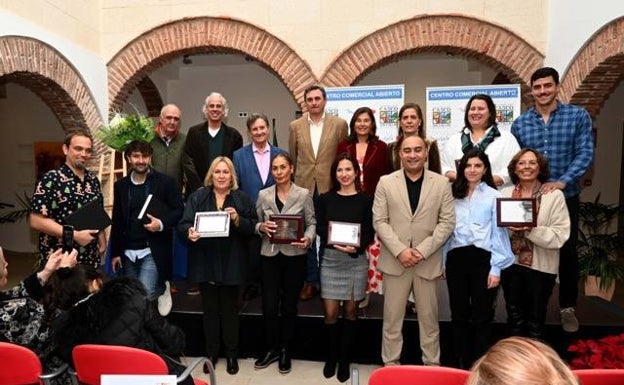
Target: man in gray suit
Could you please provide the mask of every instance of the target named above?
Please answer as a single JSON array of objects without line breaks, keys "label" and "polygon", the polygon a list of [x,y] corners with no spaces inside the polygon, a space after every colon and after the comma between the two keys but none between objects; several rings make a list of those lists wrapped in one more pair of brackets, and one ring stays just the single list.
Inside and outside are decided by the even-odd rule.
[{"label": "man in gray suit", "polygon": [[398,144],[402,169],[381,177],[376,190],[373,207],[373,224],[381,241],[380,268],[384,275],[384,304],[382,354],[383,365],[398,365],[403,341],[401,330],[405,314],[405,307],[410,291],[413,290],[418,317],[420,342],[423,364],[428,365],[440,365],[437,285],[437,280],[442,274],[441,247],[453,231],[455,224],[455,215],[453,199],[448,179],[423,168],[428,157],[427,145],[422,138],[415,136],[401,139]]}]

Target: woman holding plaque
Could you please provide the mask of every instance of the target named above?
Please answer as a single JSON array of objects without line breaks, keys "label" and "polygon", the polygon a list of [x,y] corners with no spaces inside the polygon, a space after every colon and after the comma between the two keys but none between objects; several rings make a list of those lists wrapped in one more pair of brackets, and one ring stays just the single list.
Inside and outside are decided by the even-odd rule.
[{"label": "woman holding plaque", "polygon": [[256,213],[248,196],[238,188],[237,179],[232,161],[223,155],[213,161],[204,180],[205,187],[193,192],[189,197],[181,220],[178,226],[178,231],[189,240],[189,281],[199,282],[203,308],[203,324],[205,339],[206,355],[216,365],[222,336],[227,360],[227,373],[236,374],[239,369],[237,361],[239,334],[238,299],[240,285],[244,284],[245,278],[244,272],[248,241],[254,230],[257,220]]},{"label": "woman holding plaque", "polygon": [[256,208],[259,221],[255,228],[256,233],[262,236],[261,254],[262,258],[262,291],[263,313],[267,343],[267,352],[254,362],[255,369],[263,369],[277,361],[279,372],[284,375],[291,371],[290,349],[293,341],[299,295],[305,279],[307,250],[316,238],[316,219],[310,191],[295,185],[292,181],[294,170],[292,158],[288,153],[281,153],[274,156],[271,162],[271,172],[276,184],[259,192]]},{"label": "woman holding plaque", "polygon": [[[321,239],[321,246],[324,250],[324,256],[321,266],[321,296],[324,306],[324,326],[326,334],[328,351],[323,372],[326,379],[336,375],[336,365],[338,364],[337,379],[344,383],[350,376],[351,350],[354,338],[358,304],[365,296],[367,278],[368,264],[365,253],[366,247],[374,239],[374,230],[372,224],[372,196],[361,191],[360,170],[357,160],[350,154],[345,152],[337,156],[331,167],[333,189],[319,196],[316,212],[318,233]],[[343,305],[343,323],[337,324],[341,301]]]},{"label": "woman holding plaque", "polygon": [[[376,136],[376,123],[373,111],[368,107],[360,107],[355,111],[349,124],[350,132],[348,138],[338,144],[337,155],[347,152],[357,161],[360,170],[359,177],[361,189],[370,196],[374,196],[375,190],[380,177],[387,174],[391,171],[390,161],[388,157],[388,146]],[[378,239],[374,239],[367,250],[369,277],[367,284],[367,296],[358,304],[363,308],[367,306],[370,292],[380,293],[382,273],[377,268],[380,244]]]},{"label": "woman holding plaque", "polygon": [[541,185],[549,180],[549,171],[547,159],[537,151],[528,148],[522,150],[513,157],[508,167],[509,174],[514,185],[503,190],[501,195],[512,198],[534,198],[537,211],[536,227],[522,226],[510,227],[512,251],[515,255],[515,264],[503,271],[501,281],[505,297],[508,320],[512,336],[525,334],[533,338],[541,338],[548,302],[554,287],[559,265],[559,250],[570,235],[570,221],[564,195],[560,189],[544,194],[540,191]]},{"label": "woman holding plaque", "polygon": [[[470,367],[474,358],[481,356],[488,349],[496,296],[502,270],[513,264],[514,259],[506,229],[497,226],[496,199],[500,194],[496,189],[487,155],[477,147],[468,151],[460,160],[456,179],[452,185],[452,191],[455,201],[456,227],[443,248],[443,256],[451,313],[454,345],[459,367],[466,369]],[[474,356],[468,351],[470,345],[474,345]],[[468,342],[469,336],[474,336],[474,344]],[[469,329],[471,323],[474,330]]]}]

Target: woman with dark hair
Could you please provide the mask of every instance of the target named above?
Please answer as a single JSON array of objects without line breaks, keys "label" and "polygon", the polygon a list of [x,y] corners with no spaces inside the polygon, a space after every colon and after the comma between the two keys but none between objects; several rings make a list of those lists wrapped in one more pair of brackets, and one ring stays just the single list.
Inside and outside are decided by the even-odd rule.
[{"label": "woman with dark hair", "polygon": [[[92,266],[82,264],[70,269],[60,269],[50,277],[44,303],[47,311],[52,317],[53,339],[58,348],[60,357],[66,362],[72,362],[72,351],[75,346],[83,344],[121,345],[150,351],[162,357],[168,365],[169,373],[177,375],[181,374],[185,367],[176,360],[184,353],[185,337],[181,329],[168,323],[166,319],[159,314],[157,308],[147,297],[143,284],[135,278],[123,277],[106,281],[104,273]],[[193,384],[192,378],[188,377],[182,384]]]},{"label": "woman with dark hair", "polygon": [[[260,191],[256,205],[258,221],[254,231],[262,237],[261,253],[262,259],[262,303],[267,345],[267,352],[255,361],[254,369],[263,369],[278,361],[278,369],[281,374],[288,374],[291,370],[290,350],[293,342],[299,296],[305,278],[307,249],[316,241],[316,219],[310,191],[296,185],[292,182],[294,170],[293,160],[288,153],[281,153],[274,156],[271,163],[271,172],[276,184]],[[270,217],[281,214],[301,216],[304,229],[303,237],[289,243],[272,243],[271,239],[277,233],[277,223]]]},{"label": "woman with dark hair", "polygon": [[496,120],[496,108],[491,96],[483,94],[476,94],[471,97],[466,105],[464,117],[464,127],[462,131],[451,136],[445,144],[442,155],[442,174],[448,177],[452,183],[459,175],[457,170],[456,163],[465,153],[474,147],[479,148],[487,154],[492,166],[491,172],[496,187],[509,185],[510,181],[506,168],[512,156],[520,150],[517,140],[509,132],[499,130]]},{"label": "woman with dark hair", "polygon": [[[358,163],[350,153],[342,153],[337,156],[332,165],[331,170],[333,189],[319,196],[316,209],[317,230],[321,240],[321,248],[324,248],[324,257],[321,264],[321,297],[323,301],[325,315],[324,320],[328,351],[323,372],[326,379],[336,375],[336,364],[338,363],[337,379],[344,383],[350,376],[351,351],[355,332],[358,304],[365,296],[368,265],[365,254],[366,246],[373,240],[374,232],[372,225],[372,196],[362,191],[360,181],[360,171]],[[359,226],[359,244],[350,244],[330,239],[331,222],[341,222]],[[337,324],[341,301],[343,305],[343,321],[341,326]]]},{"label": "woman with dark hair", "polygon": [[514,198],[535,198],[537,206],[537,222],[535,227],[510,227],[512,251],[515,255],[515,264],[503,271],[501,281],[505,297],[508,320],[512,336],[525,334],[533,338],[541,338],[549,299],[552,293],[559,267],[560,248],[570,236],[570,221],[564,195],[560,189],[543,194],[540,189],[543,183],[548,182],[550,175],[547,160],[543,155],[532,149],[526,148],[515,154],[507,168],[514,186],[505,188],[502,192],[502,196]]},{"label": "woman with dark hair", "polygon": [[[452,185],[452,191],[455,201],[456,227],[443,248],[443,257],[450,304],[455,352],[459,367],[466,369],[470,367],[473,360],[483,354],[488,349],[496,296],[502,270],[513,264],[514,259],[506,229],[497,226],[496,199],[501,194],[495,189],[488,156],[477,147],[467,151],[459,163],[457,177]],[[474,344],[468,343],[469,336],[474,336]],[[474,345],[474,355],[468,350],[470,345]],[[468,329],[472,323],[474,330]]]},{"label": "woman with dark hair", "polygon": [[399,109],[398,132],[397,141],[388,144],[388,154],[392,170],[395,171],[401,168],[401,162],[399,157],[397,144],[399,138],[413,136],[418,136],[424,139],[428,148],[428,156],[426,168],[431,171],[441,174],[440,154],[437,141],[427,139],[424,124],[423,114],[420,106],[415,103],[406,103]]},{"label": "woman with dark hair", "polygon": [[[205,187],[197,190],[190,195],[181,220],[178,225],[178,231],[189,240],[189,281],[198,282],[202,296],[203,316],[206,355],[216,364],[222,338],[225,351],[227,372],[232,375],[238,373],[239,317],[238,300],[240,286],[245,283],[245,272],[249,239],[252,235],[257,221],[256,213],[248,195],[239,189],[234,165],[228,157],[221,156],[214,159],[204,179]],[[217,211],[227,212],[229,218],[229,236],[211,237],[202,237],[195,227],[195,217],[197,212],[214,212]]]}]

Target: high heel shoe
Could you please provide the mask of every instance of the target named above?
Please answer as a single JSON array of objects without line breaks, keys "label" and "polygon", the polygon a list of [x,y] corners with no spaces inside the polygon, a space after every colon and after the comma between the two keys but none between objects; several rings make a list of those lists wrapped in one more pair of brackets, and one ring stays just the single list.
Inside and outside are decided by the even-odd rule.
[{"label": "high heel shoe", "polygon": [[[217,360],[218,362],[218,357],[214,356],[215,357],[211,357],[207,358],[209,359],[211,363],[213,368],[216,368]],[[206,361],[203,366],[203,372],[206,374],[210,373],[210,370]]]},{"label": "high heel shoe", "polygon": [[360,302],[358,306],[360,309],[364,309],[365,308],[369,305],[370,299],[370,295],[368,292],[365,296],[365,298]]}]

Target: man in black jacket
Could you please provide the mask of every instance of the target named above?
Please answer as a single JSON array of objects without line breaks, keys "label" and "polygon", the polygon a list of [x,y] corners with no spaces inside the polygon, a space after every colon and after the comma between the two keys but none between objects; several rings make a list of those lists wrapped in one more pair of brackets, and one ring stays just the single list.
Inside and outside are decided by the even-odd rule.
[{"label": "man in black jacket", "polygon": [[[111,233],[112,261],[113,271],[118,272],[122,267],[124,275],[138,278],[144,285],[149,299],[154,300],[165,291],[164,281],[171,275],[172,243],[172,230],[182,216],[183,208],[182,196],[172,178],[151,168],[150,163],[153,150],[149,143],[142,141],[131,141],[124,153],[131,170],[129,175],[116,182],[114,186],[114,198]],[[159,303],[159,312],[166,314],[171,310],[170,301],[165,307]],[[150,204],[146,207],[145,202],[151,194]]]}]

